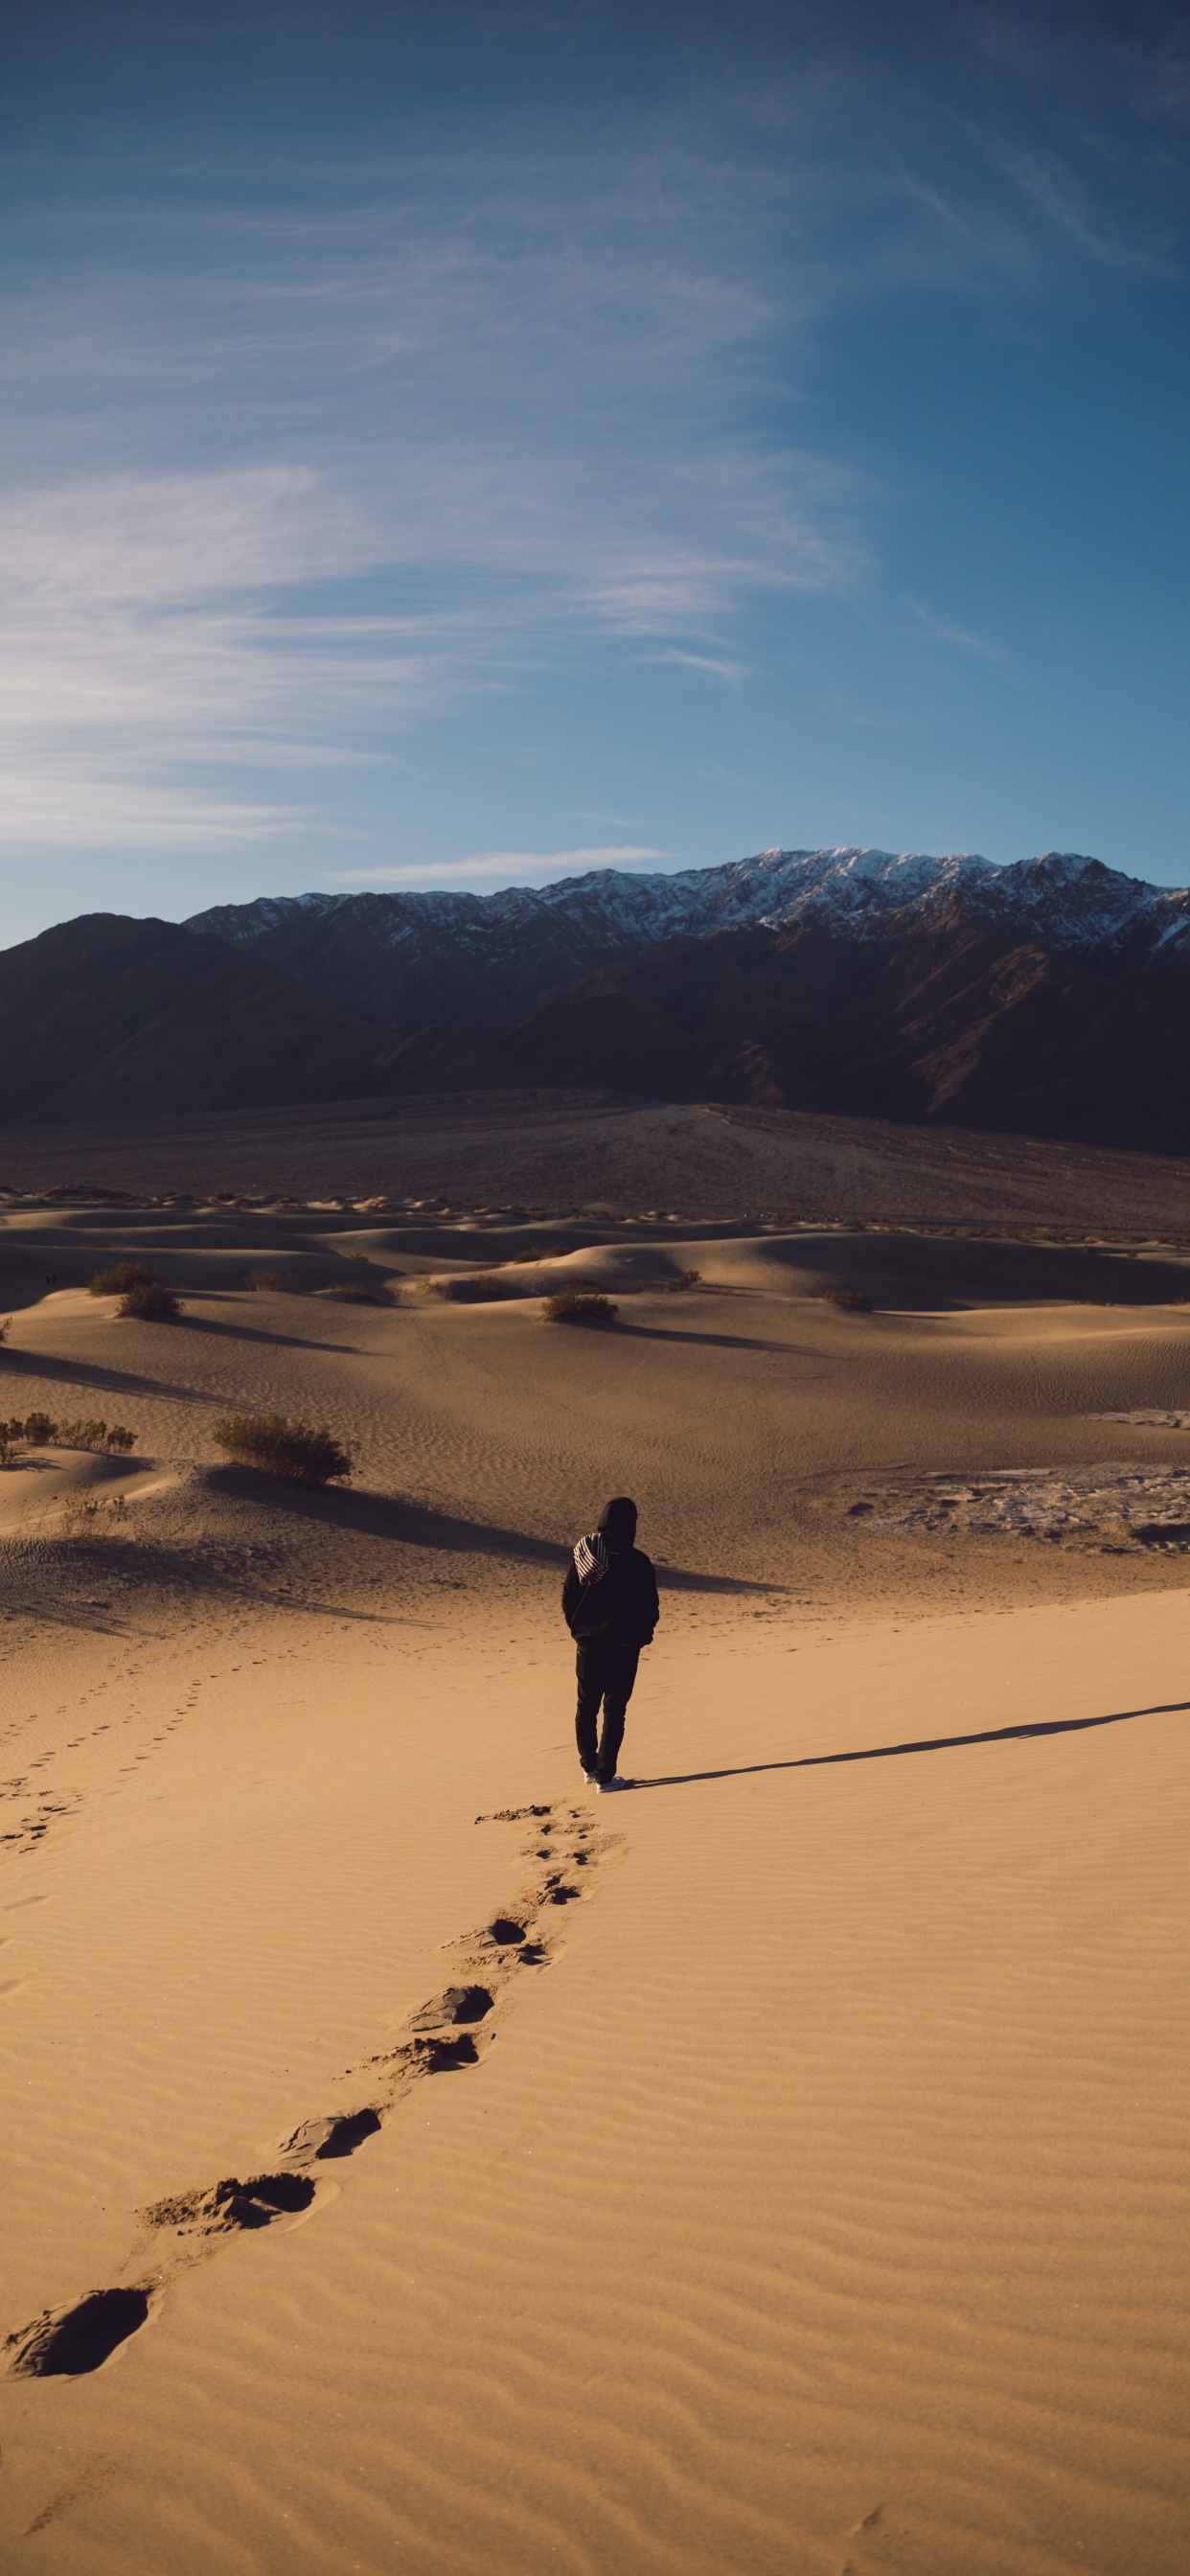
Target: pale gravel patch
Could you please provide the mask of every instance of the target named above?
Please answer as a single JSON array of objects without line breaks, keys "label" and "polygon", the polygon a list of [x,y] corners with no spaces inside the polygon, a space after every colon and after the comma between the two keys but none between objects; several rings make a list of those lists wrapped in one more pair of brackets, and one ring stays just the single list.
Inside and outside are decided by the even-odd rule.
[{"label": "pale gravel patch", "polygon": [[1111,1550],[1164,1548],[1182,1552],[1190,1547],[1190,1469],[1146,1469],[1138,1465],[1106,1463],[1067,1473],[1026,1468],[987,1471],[973,1478],[932,1474],[899,1486],[862,1492],[848,1507],[849,1515],[880,1529],[937,1538],[960,1532],[994,1532]]}]

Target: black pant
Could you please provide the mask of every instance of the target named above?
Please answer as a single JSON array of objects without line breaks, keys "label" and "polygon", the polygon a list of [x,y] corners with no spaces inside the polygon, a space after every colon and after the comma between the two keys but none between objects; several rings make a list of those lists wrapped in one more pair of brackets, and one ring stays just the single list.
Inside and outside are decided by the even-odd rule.
[{"label": "black pant", "polygon": [[[624,1732],[626,1708],[635,1683],[640,1646],[592,1637],[577,1644],[576,1667],[578,1690],[575,1734],[582,1768],[602,1781],[614,1778]],[[596,1749],[596,1728],[601,1702],[603,1709],[602,1729]]]}]

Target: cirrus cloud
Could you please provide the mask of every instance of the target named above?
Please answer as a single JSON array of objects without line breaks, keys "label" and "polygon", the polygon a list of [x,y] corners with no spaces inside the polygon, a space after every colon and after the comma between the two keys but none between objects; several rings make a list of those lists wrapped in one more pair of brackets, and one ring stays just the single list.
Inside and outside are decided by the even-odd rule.
[{"label": "cirrus cloud", "polygon": [[328,872],[329,881],[337,884],[382,885],[416,879],[420,881],[458,876],[507,878],[513,870],[546,870],[565,873],[667,860],[671,854],[663,848],[630,845],[563,849],[550,852],[487,851],[466,858]]}]

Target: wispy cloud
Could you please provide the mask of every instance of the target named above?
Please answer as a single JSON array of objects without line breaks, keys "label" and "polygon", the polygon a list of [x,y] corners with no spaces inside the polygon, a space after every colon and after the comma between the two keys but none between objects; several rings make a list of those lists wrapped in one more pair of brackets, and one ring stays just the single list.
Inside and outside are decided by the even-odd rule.
[{"label": "wispy cloud", "polygon": [[[922,287],[970,296],[1040,295],[1059,273],[1170,269],[1171,139],[1186,111],[1185,49],[1077,28],[1038,33],[1036,12],[996,5],[926,17],[929,41],[873,11],[858,51],[830,12],[742,13],[739,44],[696,11],[678,60],[661,33],[650,73],[557,114],[549,11],[528,35],[499,12],[501,47],[531,49],[494,110],[478,75],[437,72],[402,108],[360,111],[358,149],[312,90],[295,112],[241,123],[221,87],[210,153],[174,104],[160,135],[140,110],[123,147],[60,160],[63,209],[40,194],[59,144],[47,144],[21,232],[29,272],[0,315],[10,393],[7,496],[0,496],[0,837],[12,845],[211,847],[360,828],[353,772],[391,770],[416,726],[620,658],[644,689],[651,661],[742,690],[763,658],[759,611],[806,618],[872,583],[880,494],[870,478],[791,439],[817,333],[840,312]],[[663,853],[482,852],[433,873],[647,862]],[[919,630],[992,663],[1001,648],[911,602]],[[600,29],[598,10],[566,25],[566,60]],[[280,87],[320,16],[297,12]],[[491,12],[457,13],[487,60]],[[1108,133],[1102,106],[1119,63],[1125,104]],[[343,882],[389,882],[426,869],[357,871]],[[568,827],[556,805],[542,837]]]},{"label": "wispy cloud", "polygon": [[1002,647],[941,619],[925,604],[911,599],[908,604],[920,627],[933,639],[989,661],[1003,661],[1006,657]]},{"label": "wispy cloud", "polygon": [[564,849],[549,852],[490,851],[459,859],[326,872],[330,883],[349,885],[383,885],[412,880],[424,881],[464,877],[508,877],[512,870],[568,873],[666,860],[671,854],[662,848],[628,845],[592,848]]},{"label": "wispy cloud", "polygon": [[728,683],[737,683],[745,677],[747,666],[742,662],[729,660],[707,654],[694,653],[670,646],[662,652],[649,657],[653,662],[675,664]]},{"label": "wispy cloud", "polygon": [[466,684],[476,639],[449,609],[404,615],[330,614],[318,602],[328,583],[354,580],[384,563],[387,541],[361,504],[314,470],[284,465],[203,475],[122,477],[11,495],[0,503],[0,703],[5,711],[0,766],[0,840],[12,845],[200,847],[284,835],[309,823],[309,808],[291,794],[228,793],[228,775],[271,771],[292,781],[393,756],[383,734],[439,709]]},{"label": "wispy cloud", "polygon": [[[494,685],[519,687],[544,657],[568,659],[590,638],[691,637],[662,649],[721,679],[737,675],[722,655],[697,650],[702,621],[729,613],[757,589],[844,587],[853,574],[854,550],[816,530],[789,502],[798,460],[700,483],[697,498],[639,485],[619,503],[601,462],[566,488],[565,458],[531,476],[504,460],[456,452],[451,472],[419,450],[383,486],[371,474],[346,491],[331,473],[283,462],[200,474],[116,476],[12,492],[0,501],[0,700],[7,713],[0,785],[20,774],[21,794],[0,799],[0,839],[15,843],[78,837],[79,844],[200,837],[205,799],[215,842],[234,834],[238,810],[246,838],[293,828],[307,817],[290,792],[263,800],[260,816],[204,774],[222,768],[299,774],[393,754],[395,740],[417,722]],[[379,610],[359,604],[379,591],[420,604]]]},{"label": "wispy cloud", "polygon": [[151,786],[141,777],[100,776],[83,764],[54,778],[42,770],[5,769],[0,839],[11,846],[47,850],[64,847],[81,851],[123,848],[139,852],[219,850],[260,845],[293,832],[305,819],[302,809],[258,800],[234,801],[215,792]]}]

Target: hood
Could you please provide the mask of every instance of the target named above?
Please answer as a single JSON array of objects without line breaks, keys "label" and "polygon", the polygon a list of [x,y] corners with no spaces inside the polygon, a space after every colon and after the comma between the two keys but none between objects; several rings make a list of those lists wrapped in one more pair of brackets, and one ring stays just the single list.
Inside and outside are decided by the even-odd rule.
[{"label": "hood", "polygon": [[598,1524],[598,1531],[604,1538],[609,1550],[617,1552],[631,1549],[635,1542],[637,1523],[637,1508],[634,1501],[626,1496],[612,1498],[605,1507]]}]

